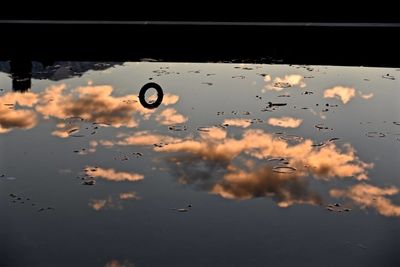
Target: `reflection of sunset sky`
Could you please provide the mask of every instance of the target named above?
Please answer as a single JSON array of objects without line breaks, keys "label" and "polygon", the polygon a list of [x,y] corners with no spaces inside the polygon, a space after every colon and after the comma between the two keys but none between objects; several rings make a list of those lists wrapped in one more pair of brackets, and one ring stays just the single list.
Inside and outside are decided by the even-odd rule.
[{"label": "reflection of sunset sky", "polygon": [[343,198],[351,200],[354,204],[363,208],[371,208],[375,209],[378,213],[384,216],[391,217],[400,217],[400,204],[398,205],[394,204],[388,197],[400,194],[400,189],[394,186],[382,188],[367,184],[361,183],[343,190],[339,189],[334,189],[330,190],[330,195],[336,198]]},{"label": "reflection of sunset sky", "polygon": [[324,92],[324,98],[334,98],[336,97],[340,99],[343,103],[344,104],[348,103],[352,98],[356,96],[356,92],[354,88],[345,87],[341,86],[335,86],[335,87],[327,89]]},{"label": "reflection of sunset sky", "polygon": [[[66,139],[73,135],[90,136],[90,130],[85,131],[91,122],[110,131],[113,135],[93,136],[87,141],[86,150],[77,152],[81,156],[94,156],[99,150],[116,151],[121,148],[128,149],[132,146],[150,150],[151,156],[162,156],[173,170],[171,174],[182,184],[191,185],[224,198],[244,200],[261,197],[272,198],[280,208],[298,204],[323,205],[327,197],[313,189],[308,177],[313,177],[312,181],[329,183],[344,180],[363,181],[376,179],[369,174],[376,164],[363,158],[348,140],[337,142],[323,142],[334,136],[308,137],[302,134],[300,139],[285,139],[283,135],[274,134],[272,130],[287,131],[289,136],[295,131],[302,131],[310,125],[310,117],[292,109],[297,100],[306,102],[307,98],[312,99],[311,113],[327,121],[332,113],[321,113],[324,107],[337,111],[325,101],[337,99],[344,105],[356,99],[373,101],[377,93],[367,87],[359,88],[353,85],[343,86],[332,84],[318,88],[313,85],[312,75],[305,75],[296,70],[284,73],[272,72],[259,77],[259,83],[252,81],[252,85],[256,85],[265,93],[262,100],[248,112],[225,109],[226,115],[214,118],[211,124],[198,124],[193,118],[201,118],[201,112],[196,114],[197,110],[208,112],[194,105],[197,99],[189,105],[182,102],[183,97],[176,92],[166,92],[160,108],[150,110],[141,106],[135,93],[121,94],[116,86],[107,84],[97,85],[91,81],[88,85],[72,86],[66,83],[49,85],[42,92],[6,93],[0,96],[0,133],[7,133],[16,128],[28,130],[37,127],[42,121],[55,122],[50,135]],[[330,196],[348,199],[362,208],[374,208],[383,216],[398,216],[397,206],[390,201],[387,187],[380,190],[361,184],[345,189],[331,189]],[[132,168],[122,171],[120,167],[112,166],[108,168],[101,167],[87,173],[97,179],[134,182],[145,179],[145,175]],[[288,106],[280,108],[274,113],[258,113],[270,100],[274,103],[289,102]],[[93,208],[98,210],[114,205],[111,199],[93,199]],[[187,131],[174,132],[167,127],[182,124],[189,125]],[[296,170],[289,173],[276,173],[275,166],[287,166]],[[205,88],[209,95],[218,94],[219,90],[216,83]],[[81,118],[84,123],[69,123],[68,118]],[[120,199],[137,199],[141,197],[127,194]],[[316,94],[307,96],[302,94],[306,88]],[[160,128],[156,130],[142,126],[147,123]],[[372,203],[364,200],[370,196],[379,200]],[[188,114],[190,105],[194,113]],[[153,94],[148,101],[155,100]],[[245,80],[250,77],[246,71]],[[216,99],[209,97],[210,103]],[[90,163],[82,166],[95,166]],[[229,100],[224,105],[229,106]]]},{"label": "reflection of sunset sky", "polygon": [[8,132],[12,130],[13,128],[30,129],[36,126],[38,119],[36,114],[34,111],[27,109],[15,109],[15,106],[18,105],[22,107],[31,107],[37,103],[38,99],[36,94],[32,93],[7,93],[7,94],[0,96],[0,134]]},{"label": "reflection of sunset sky", "polygon": [[108,169],[102,168],[96,168],[92,166],[88,166],[86,167],[87,171],[86,173],[90,176],[97,178],[105,179],[106,180],[119,182],[122,181],[130,181],[130,182],[142,180],[144,176],[140,174],[132,172],[126,172],[116,171],[112,168]]},{"label": "reflection of sunset sky", "polygon": [[[59,82],[33,79],[31,89],[24,93],[12,92],[12,78],[0,73],[0,208],[2,215],[0,222],[1,249],[7,256],[5,266],[54,266],[62,261],[65,265],[94,266],[190,266],[194,265],[261,266],[268,264],[272,266],[397,266],[400,229],[400,183],[397,166],[400,154],[400,92],[399,88],[400,70],[384,68],[354,68],[350,67],[246,64],[148,63],[133,63],[128,62],[105,71],[92,71]],[[155,109],[144,109],[138,98],[139,90],[148,82],[158,83],[164,91],[162,103]],[[156,101],[154,89],[144,96],[149,103]]]},{"label": "reflection of sunset sky", "polygon": [[[31,92],[23,93],[8,93],[0,97],[0,133],[5,133],[15,128],[30,129],[36,126],[39,116],[42,115],[44,119],[55,118],[61,121],[72,117],[95,123],[117,128],[122,127],[133,128],[138,126],[140,120],[148,120],[151,115],[154,111],[142,107],[138,100],[137,95],[113,96],[113,87],[108,85],[96,86],[90,85],[76,88],[67,92],[67,88],[66,84],[60,84],[47,87],[42,93],[35,93]],[[188,119],[180,114],[173,108],[165,108],[156,118],[162,125],[170,125],[184,122]],[[77,126],[71,125],[67,125],[61,122],[56,125],[58,129],[52,132],[53,135],[63,138],[69,137],[69,131]],[[163,102],[164,106],[174,105],[178,102],[179,96],[167,93],[164,97]],[[14,109],[15,104],[24,107],[28,107],[31,109]]]},{"label": "reflection of sunset sky", "polygon": [[304,78],[302,75],[296,74],[292,74],[288,75],[284,75],[283,77],[275,77],[271,82],[271,77],[268,75],[264,77],[264,81],[267,82],[265,88],[269,90],[280,91],[284,89],[284,88],[293,87],[297,87],[302,88],[306,87],[306,83],[304,82]]},{"label": "reflection of sunset sky", "polygon": [[[322,147],[312,147],[313,141],[308,139],[301,140],[293,144],[278,135],[271,134],[262,130],[244,130],[240,138],[229,137],[227,128],[219,127],[210,127],[200,131],[197,138],[188,137],[178,138],[171,136],[154,134],[150,132],[142,132],[121,136],[121,139],[113,142],[118,145],[149,146],[161,144],[153,148],[155,152],[169,154],[168,160],[172,165],[173,172],[181,184],[194,184],[211,193],[230,199],[247,199],[259,197],[272,197],[280,207],[287,207],[294,204],[311,204],[318,205],[322,204],[322,197],[310,189],[305,177],[310,175],[319,180],[350,179],[363,180],[368,179],[368,170],[374,166],[364,162],[359,159],[354,149],[348,144],[338,147],[334,142]],[[274,172],[273,165],[268,164],[268,159],[283,158],[288,162],[288,166],[295,168],[296,172],[287,174]],[[241,168],[237,163],[245,160],[246,164]]]},{"label": "reflection of sunset sky", "polygon": [[274,118],[270,117],[272,118],[269,118],[268,123],[273,126],[276,126],[286,128],[295,128],[299,127],[303,120],[290,117]]}]

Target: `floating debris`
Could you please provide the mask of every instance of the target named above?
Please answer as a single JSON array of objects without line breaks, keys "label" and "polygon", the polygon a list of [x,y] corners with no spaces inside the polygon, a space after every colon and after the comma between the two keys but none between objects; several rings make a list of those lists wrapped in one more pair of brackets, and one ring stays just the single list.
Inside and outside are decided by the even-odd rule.
[{"label": "floating debris", "polygon": [[397,121],[393,122],[393,124],[400,126],[400,122],[395,122]]},{"label": "floating debris", "polygon": [[[279,139],[286,141],[298,142],[302,142],[304,139],[303,137],[295,135],[282,135],[278,137],[280,138]],[[274,133],[277,134],[279,133]]]},{"label": "floating debris", "polygon": [[79,128],[74,128],[70,130],[66,133],[68,133],[70,135],[75,132],[79,131]]},{"label": "floating debris", "polygon": [[210,127],[197,127],[197,131],[205,132],[209,132],[210,131]]},{"label": "floating debris", "polygon": [[365,134],[368,138],[369,137],[373,138],[378,137],[383,138],[381,137],[386,137],[386,134],[385,134],[381,132],[368,132]]},{"label": "floating debris", "polygon": [[218,111],[217,113],[218,117],[220,115],[224,115],[225,114],[224,111]]},{"label": "floating debris", "polygon": [[165,146],[165,144],[161,143],[157,143],[152,145],[155,147],[161,148]]},{"label": "floating debris", "polygon": [[96,181],[94,180],[86,180],[82,182],[82,185],[95,185]]},{"label": "floating debris", "polygon": [[278,157],[275,157],[267,159],[267,161],[284,161],[287,159]]},{"label": "floating debris", "polygon": [[114,157],[114,160],[125,161],[126,161],[132,158],[131,155],[135,157],[136,158],[142,157],[143,155],[142,153],[138,152],[131,152],[133,153],[124,154]]},{"label": "floating debris", "polygon": [[[11,202],[13,203],[17,203],[17,200],[19,204],[28,204],[31,200],[31,198],[29,197],[17,196],[16,194],[12,193],[11,193],[8,195],[12,198]],[[41,212],[45,210],[54,210],[56,209],[52,207],[49,207],[45,208],[41,208],[38,210],[36,211]],[[35,207],[36,205],[36,203],[31,203],[30,207]]]},{"label": "floating debris", "polygon": [[326,210],[333,212],[350,212],[351,210],[350,208],[344,207],[340,203],[336,203],[334,204],[330,204],[325,207]]},{"label": "floating debris", "polygon": [[192,206],[193,205],[188,204],[186,208],[174,208],[170,209],[178,212],[189,212],[191,210]]},{"label": "floating debris", "polygon": [[305,95],[311,95],[315,93],[311,91],[310,91],[306,91],[300,94]]},{"label": "floating debris", "polygon": [[326,145],[326,143],[325,142],[321,142],[319,143],[310,145],[313,147],[322,147]]},{"label": "floating debris", "polygon": [[392,74],[391,76],[389,73],[385,75],[382,75],[382,78],[391,80],[395,80],[395,78]]},{"label": "floating debris", "polygon": [[85,148],[83,148],[79,150],[74,150],[73,152],[78,154],[81,155],[86,155],[87,153]]},{"label": "floating debris", "polygon": [[212,76],[217,74],[214,73],[210,73],[206,74],[206,76]]},{"label": "floating debris", "polygon": [[296,168],[289,166],[276,166],[272,168],[273,171],[278,173],[289,174],[296,172],[297,170]]},{"label": "floating debris", "polygon": [[321,124],[317,124],[313,126],[318,129],[320,131],[334,130],[332,129],[334,128],[330,128],[326,126],[323,125],[325,124],[319,123]]},{"label": "floating debris", "polygon": [[288,104],[286,103],[276,103],[268,102],[268,104],[267,108],[276,107],[286,106]]},{"label": "floating debris", "polygon": [[80,122],[84,121],[84,118],[77,116],[72,116],[74,117],[69,117],[64,119],[65,123],[70,124],[72,124],[76,122]]},{"label": "floating debris", "polygon": [[173,126],[169,126],[168,129],[172,131],[185,131],[187,130],[187,126],[185,125],[171,125]]},{"label": "floating debris", "polygon": [[253,119],[250,120],[252,121],[248,121],[253,124],[254,123],[259,123],[257,124],[262,123],[263,123],[265,122],[261,119],[257,118],[253,118]]},{"label": "floating debris", "polygon": [[210,82],[203,82],[200,84],[205,84],[206,85],[211,86],[214,84]]},{"label": "floating debris", "polygon": [[232,78],[245,79],[245,76],[241,75],[236,75],[238,76],[232,76]]},{"label": "floating debris", "polygon": [[68,136],[75,137],[85,137],[85,135],[70,135]]},{"label": "floating debris", "polygon": [[278,97],[290,97],[290,94],[289,93],[285,93],[285,94],[278,95]]}]

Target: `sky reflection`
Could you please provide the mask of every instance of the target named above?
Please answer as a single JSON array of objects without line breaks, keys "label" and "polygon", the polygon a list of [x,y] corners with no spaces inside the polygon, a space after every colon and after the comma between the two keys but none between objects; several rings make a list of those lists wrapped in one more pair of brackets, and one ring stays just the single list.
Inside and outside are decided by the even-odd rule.
[{"label": "sky reflection", "polygon": [[[15,266],[45,266],[45,259],[36,255],[44,255],[52,265],[59,260],[78,259],[82,266],[133,266],[133,262],[139,266],[191,266],[195,260],[201,266],[262,266],[269,265],[294,266],[300,261],[312,266],[326,266],[326,259],[339,266],[376,266],[378,261],[386,266],[394,266],[390,260],[399,258],[393,248],[399,247],[400,185],[396,168],[400,154],[398,70],[317,66],[229,64],[126,63],[94,71],[86,71],[80,76],[56,76],[60,79],[32,79],[32,88],[23,93],[12,91],[10,77],[0,73],[0,111],[0,209],[7,219],[0,221],[0,234],[5,240],[0,249],[10,255],[5,261]],[[147,109],[139,99],[139,90],[149,82],[155,82],[163,88],[162,104]],[[158,100],[156,94],[148,94],[145,99],[150,105]],[[220,260],[222,255],[233,255],[228,259]],[[342,257],[331,257],[334,250]],[[68,69],[67,62],[61,67]]]}]

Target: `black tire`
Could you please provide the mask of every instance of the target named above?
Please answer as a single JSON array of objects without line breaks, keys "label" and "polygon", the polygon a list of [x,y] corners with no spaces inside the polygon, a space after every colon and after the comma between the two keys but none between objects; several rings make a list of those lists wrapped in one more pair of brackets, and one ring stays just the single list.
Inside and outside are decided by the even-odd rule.
[{"label": "black tire", "polygon": [[[153,82],[152,82],[145,84],[141,89],[139,93],[139,99],[142,106],[149,109],[153,109],[158,107],[162,102],[164,94],[162,89],[161,86]],[[145,94],[149,88],[154,88],[157,92],[157,99],[154,103],[150,103],[146,102],[145,98]]]}]

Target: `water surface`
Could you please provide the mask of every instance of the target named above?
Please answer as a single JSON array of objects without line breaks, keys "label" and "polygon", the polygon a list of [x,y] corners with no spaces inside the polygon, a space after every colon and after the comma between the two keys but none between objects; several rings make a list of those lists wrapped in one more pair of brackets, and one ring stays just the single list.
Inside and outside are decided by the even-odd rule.
[{"label": "water surface", "polygon": [[[400,182],[398,170],[400,147],[399,69],[318,66],[136,62],[117,63],[60,62],[46,68],[34,62],[30,90],[21,90],[11,79],[22,81],[21,75],[11,75],[9,63],[1,62],[0,80],[0,266],[400,266]],[[163,90],[162,102],[158,107],[149,109],[142,105],[138,97],[141,87],[150,82],[156,82]],[[150,89],[145,100],[151,104],[158,98]]]}]

